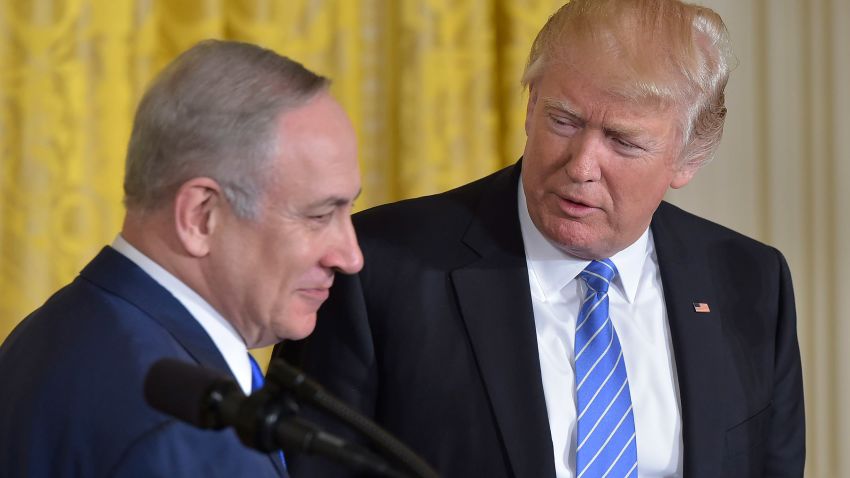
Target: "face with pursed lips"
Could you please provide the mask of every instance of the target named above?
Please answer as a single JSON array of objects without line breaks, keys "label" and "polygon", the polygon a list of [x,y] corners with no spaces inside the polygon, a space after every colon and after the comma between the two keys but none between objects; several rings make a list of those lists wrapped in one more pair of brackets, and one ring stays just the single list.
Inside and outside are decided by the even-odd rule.
[{"label": "face with pursed lips", "polygon": [[604,89],[606,71],[580,70],[562,63],[552,63],[530,84],[526,123],[527,140],[522,165],[522,184],[527,198],[528,212],[535,226],[551,241],[573,256],[585,259],[598,259],[612,256],[638,239],[648,227],[653,214],[668,188],[678,188],[688,184],[695,171],[680,166],[682,143],[680,126],[682,112],[679,108],[626,99]]}]

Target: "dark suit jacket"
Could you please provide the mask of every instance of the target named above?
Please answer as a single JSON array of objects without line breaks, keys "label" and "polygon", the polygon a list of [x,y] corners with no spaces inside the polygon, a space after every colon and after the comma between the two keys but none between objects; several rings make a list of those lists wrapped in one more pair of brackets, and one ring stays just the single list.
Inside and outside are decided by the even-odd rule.
[{"label": "dark suit jacket", "polygon": [[[416,450],[445,477],[530,478],[554,477],[553,451],[542,385],[526,262],[517,211],[519,164],[447,193],[374,208],[354,217],[366,265],[358,276],[340,276],[307,344],[283,344],[284,355],[302,365],[330,390],[369,415]],[[801,373],[791,281],[785,260],[777,250],[687,213],[665,202],[657,209],[651,225],[657,251],[678,374],[683,423],[684,473],[687,478],[802,476],[804,457],[804,422]],[[337,471],[293,455],[290,459],[293,473],[308,476],[340,476]],[[696,313],[693,302],[709,303],[711,313]]]},{"label": "dark suit jacket", "polygon": [[151,364],[162,357],[172,357],[231,374],[225,360],[201,326],[174,297],[123,255],[107,246],[74,280],[18,325],[0,349],[0,477],[163,477],[232,476],[273,477],[285,476],[279,458],[244,448],[232,430],[204,431],[182,423],[150,408],[143,399],[143,380]]}]

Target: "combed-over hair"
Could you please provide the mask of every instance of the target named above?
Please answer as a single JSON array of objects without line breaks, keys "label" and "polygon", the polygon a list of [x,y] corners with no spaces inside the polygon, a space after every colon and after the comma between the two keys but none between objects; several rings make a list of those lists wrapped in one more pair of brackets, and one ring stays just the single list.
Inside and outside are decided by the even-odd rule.
[{"label": "combed-over hair", "polygon": [[618,72],[599,80],[614,94],[636,101],[647,100],[682,108],[683,116],[682,127],[683,151],[680,165],[687,167],[700,167],[709,161],[720,143],[726,112],[724,90],[735,61],[726,27],[719,15],[711,9],[674,0],[572,0],[552,15],[534,41],[521,82],[527,87],[540,76],[549,64],[556,62],[585,65],[604,65],[605,71]]}]

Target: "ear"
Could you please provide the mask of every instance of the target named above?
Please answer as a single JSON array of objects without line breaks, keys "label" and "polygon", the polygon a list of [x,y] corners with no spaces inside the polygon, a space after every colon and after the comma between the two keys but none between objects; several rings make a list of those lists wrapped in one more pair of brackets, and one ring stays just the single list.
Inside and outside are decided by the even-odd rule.
[{"label": "ear", "polygon": [[191,179],[182,184],[176,194],[174,204],[174,218],[177,235],[186,253],[194,257],[204,257],[209,253],[212,233],[214,232],[223,210],[224,200],[220,185],[211,178],[201,177]]},{"label": "ear", "polygon": [[675,172],[670,184],[670,188],[677,189],[682,188],[690,182],[698,170],[698,166],[688,165],[684,165]]},{"label": "ear", "polygon": [[529,133],[530,125],[534,110],[537,100],[537,92],[533,82],[529,84],[529,97],[527,107],[525,123],[525,130],[527,137]]}]

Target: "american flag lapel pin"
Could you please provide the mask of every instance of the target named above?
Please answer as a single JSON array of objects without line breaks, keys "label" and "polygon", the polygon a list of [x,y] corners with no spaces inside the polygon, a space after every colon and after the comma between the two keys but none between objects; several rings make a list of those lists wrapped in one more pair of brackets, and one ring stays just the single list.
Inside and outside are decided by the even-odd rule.
[{"label": "american flag lapel pin", "polygon": [[693,303],[694,311],[698,313],[708,313],[710,312],[710,308],[708,304],[703,302],[695,302]]}]

